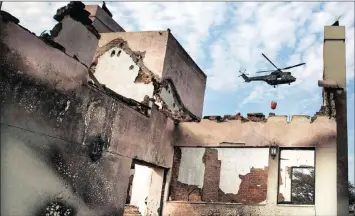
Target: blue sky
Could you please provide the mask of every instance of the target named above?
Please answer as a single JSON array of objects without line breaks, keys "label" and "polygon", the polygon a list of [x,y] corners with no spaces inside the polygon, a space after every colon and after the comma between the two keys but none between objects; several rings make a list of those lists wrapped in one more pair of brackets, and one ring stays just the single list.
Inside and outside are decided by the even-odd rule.
[{"label": "blue sky", "polygon": [[[341,15],[340,24],[346,26],[346,32],[348,111],[349,159],[349,178],[354,183],[354,2],[228,2],[171,2],[167,3],[159,2],[150,3],[126,2],[109,2],[107,4],[117,22],[127,31],[163,30],[170,28],[173,34],[202,69],[208,76],[204,108],[204,115],[223,115],[227,114],[261,112],[265,113],[274,112],[279,115],[286,115],[303,114],[312,116],[319,110],[321,103],[321,90],[317,85],[317,81],[322,78],[322,61],[323,31],[324,25],[331,25],[337,17]],[[45,30],[51,30],[55,23],[52,18],[56,10],[67,3],[63,2],[48,3],[44,2],[5,2],[2,9],[8,11],[20,19],[20,24],[38,34]],[[294,84],[281,86],[275,89],[265,83],[243,83],[238,71],[243,66],[251,76],[256,75],[253,71],[273,69],[271,65],[262,57],[261,53],[266,54],[278,67],[285,67],[303,62],[307,64],[290,70],[297,79]],[[276,100],[279,104],[275,111],[270,110],[270,100]],[[88,1],[86,4],[102,4]]]}]

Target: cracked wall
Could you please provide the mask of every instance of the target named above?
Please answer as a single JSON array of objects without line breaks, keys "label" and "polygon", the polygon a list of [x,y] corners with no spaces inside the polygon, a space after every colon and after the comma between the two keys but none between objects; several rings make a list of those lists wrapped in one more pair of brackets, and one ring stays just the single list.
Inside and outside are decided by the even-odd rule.
[{"label": "cracked wall", "polygon": [[[174,143],[175,149],[185,149],[203,148],[218,149],[218,159],[221,163],[219,194],[219,201],[211,203],[203,200],[203,188],[194,190],[198,199],[187,201],[187,195],[182,195],[174,198],[171,193],[171,199],[165,202],[163,215],[231,215],[323,215],[326,211],[334,212],[336,203],[336,157],[335,153],[337,133],[335,120],[323,115],[315,115],[314,117],[294,115],[289,123],[286,116],[278,116],[271,113],[268,119],[262,114],[250,114],[246,117],[238,115],[214,116],[205,117],[200,123],[188,122],[180,123],[174,133]],[[283,168],[279,169],[279,155],[274,159],[268,156],[268,150],[265,151],[266,157],[262,160],[262,154],[249,159],[232,151],[242,149],[261,149],[276,144],[284,148],[293,147],[314,147],[316,152],[315,165],[315,205],[301,206],[278,204],[278,197],[283,198],[283,194],[278,192],[278,182],[285,188],[285,183],[282,177]],[[180,194],[188,193],[194,189],[191,185],[174,180],[178,177],[175,170],[179,169],[174,158],[171,184],[171,191]],[[239,188],[238,193],[234,194],[237,187],[233,186],[237,183],[231,176],[235,176],[233,165],[241,169],[240,162],[245,162],[252,159],[253,163],[264,160],[266,165],[260,164],[253,167],[245,167],[246,173],[238,174]],[[223,154],[234,156],[228,160]],[[211,181],[215,186],[217,178]],[[242,194],[253,194],[249,197]],[[224,164],[228,164],[230,162],[226,169]],[[225,149],[226,153],[221,153]]]},{"label": "cracked wall", "polygon": [[169,168],[172,162],[173,152],[171,141],[174,123],[153,107],[150,119],[108,94],[87,83],[87,68],[77,60],[68,56],[60,50],[48,46],[34,35],[12,22],[5,22],[0,16],[0,68],[2,72],[0,89],[2,101],[1,108],[1,167],[3,175],[1,190],[1,215],[28,215],[45,214],[46,208],[58,203],[59,209],[68,209],[78,215],[90,215],[101,216],[122,214],[129,181],[131,163],[134,158],[160,166]]},{"label": "cracked wall", "polygon": [[[198,120],[201,116],[203,103],[204,93],[206,86],[206,76],[198,67],[194,62],[168,31],[157,31],[153,32],[126,32],[106,33],[102,34],[94,60],[94,64],[95,76],[98,77],[100,83],[105,85],[109,88],[113,89],[117,92],[124,92],[124,96],[130,97],[134,93],[131,91],[143,92],[156,103],[165,114],[177,121],[185,121]],[[121,47],[119,43],[124,43],[123,48],[135,63],[124,63],[122,58],[119,63],[114,58],[109,61],[101,60],[103,53],[114,46]],[[136,65],[140,68],[139,82],[134,83],[144,83],[150,90],[145,90],[138,85],[133,85],[132,81],[126,80],[128,82],[121,85],[112,84],[112,82],[122,76],[133,76],[137,76],[136,72],[129,71],[130,65]],[[186,89],[192,90],[193,85],[195,94],[191,95]],[[141,97],[134,100],[143,101]],[[103,79],[107,75],[112,77]],[[122,64],[123,69],[118,70]],[[131,62],[131,60],[126,59],[125,61]],[[116,65],[111,66],[107,64]],[[128,69],[126,65],[129,64]],[[109,67],[110,69],[103,69]]]},{"label": "cracked wall", "polygon": [[203,106],[205,93],[207,76],[204,73],[192,59],[182,47],[180,44],[170,32],[168,32],[168,36],[166,52],[166,57],[165,57],[163,73],[162,74],[163,78],[170,78],[176,87],[177,91],[180,96],[182,101],[186,108],[196,116],[200,118],[202,117]]},{"label": "cracked wall", "polygon": [[[288,122],[286,116],[271,116],[257,121],[245,120],[235,120],[234,118],[221,122],[214,120],[203,119],[200,123],[189,122],[185,123],[181,123],[175,132],[176,141],[174,143],[175,146],[186,147],[193,147],[197,146],[206,147],[213,147],[224,146],[224,143],[230,143],[229,146],[268,146],[275,143],[281,146],[290,147],[303,147],[319,145],[323,142],[336,137],[336,122],[332,119],[326,116],[317,116],[311,121],[308,116],[293,116],[291,122]],[[210,134],[212,130],[214,133]]]},{"label": "cracked wall", "polygon": [[269,150],[264,148],[180,148],[176,147],[172,171],[172,175],[170,193],[170,200],[175,201],[186,201],[221,202],[252,204],[262,203],[266,202],[268,161]]},{"label": "cracked wall", "polygon": [[142,70],[132,58],[133,53],[131,53],[122,48],[119,47],[119,41],[117,45],[109,49],[103,54],[97,58],[97,63],[94,74],[98,81],[102,84],[119,94],[137,101],[140,102],[144,101],[146,94],[149,98],[153,98],[154,87],[153,83],[147,72],[143,72]]}]

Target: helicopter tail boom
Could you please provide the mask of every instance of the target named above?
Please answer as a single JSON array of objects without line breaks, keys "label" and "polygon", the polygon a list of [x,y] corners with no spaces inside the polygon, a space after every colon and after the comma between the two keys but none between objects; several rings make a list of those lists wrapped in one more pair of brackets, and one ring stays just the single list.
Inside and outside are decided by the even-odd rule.
[{"label": "helicopter tail boom", "polygon": [[244,79],[245,82],[250,82],[251,80],[250,79],[246,74],[242,73],[240,76]]}]

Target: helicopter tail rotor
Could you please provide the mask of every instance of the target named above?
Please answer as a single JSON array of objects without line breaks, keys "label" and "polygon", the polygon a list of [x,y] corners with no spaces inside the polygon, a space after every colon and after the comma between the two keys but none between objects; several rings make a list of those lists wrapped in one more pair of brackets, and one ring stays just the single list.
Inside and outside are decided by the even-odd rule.
[{"label": "helicopter tail rotor", "polygon": [[[240,73],[242,74],[237,77],[239,77],[243,75],[250,75],[245,73],[246,71],[246,69],[240,69],[239,72]],[[243,70],[245,71],[242,71]]]},{"label": "helicopter tail rotor", "polygon": [[248,76],[246,75],[250,75],[245,73],[246,69],[243,70],[245,71],[240,70],[238,71],[242,74],[237,77],[241,77],[240,76],[244,79],[245,82],[250,82],[250,80]]}]

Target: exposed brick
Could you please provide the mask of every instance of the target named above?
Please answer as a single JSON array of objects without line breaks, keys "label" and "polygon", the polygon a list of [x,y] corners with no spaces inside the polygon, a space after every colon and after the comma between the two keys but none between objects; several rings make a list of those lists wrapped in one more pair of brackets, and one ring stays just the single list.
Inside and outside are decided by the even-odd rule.
[{"label": "exposed brick", "polygon": [[217,202],[218,200],[219,185],[220,177],[221,162],[218,158],[218,151],[214,149],[206,148],[205,153],[203,157],[203,161],[205,165],[204,181],[204,185],[202,190],[203,194],[202,200],[208,202],[212,201]]},{"label": "exposed brick", "polygon": [[243,175],[239,175],[242,181],[239,187],[238,194],[234,194],[228,193],[227,194],[220,190],[219,193],[219,201],[222,202],[238,203],[247,204],[256,204],[262,202],[266,200],[267,190],[267,182],[268,168],[266,167],[262,169],[251,168],[250,173]]},{"label": "exposed brick", "polygon": [[173,160],[172,173],[170,187],[170,194],[171,200],[176,201],[201,201],[201,196],[202,192],[201,189],[194,185],[190,185],[179,182],[178,179],[179,169],[181,161],[181,150],[179,147],[175,147],[174,150],[174,156]]},{"label": "exposed brick", "polygon": [[247,204],[256,204],[262,202],[266,200],[267,192],[267,186],[268,168],[261,169],[251,168],[250,173],[249,173],[245,175],[239,175],[239,176],[242,181],[239,187],[238,195],[239,201],[240,203]]},{"label": "exposed brick", "polygon": [[268,120],[264,117],[266,116],[262,113],[248,113],[247,115],[247,119],[254,122],[261,122],[261,121],[265,122]]}]

